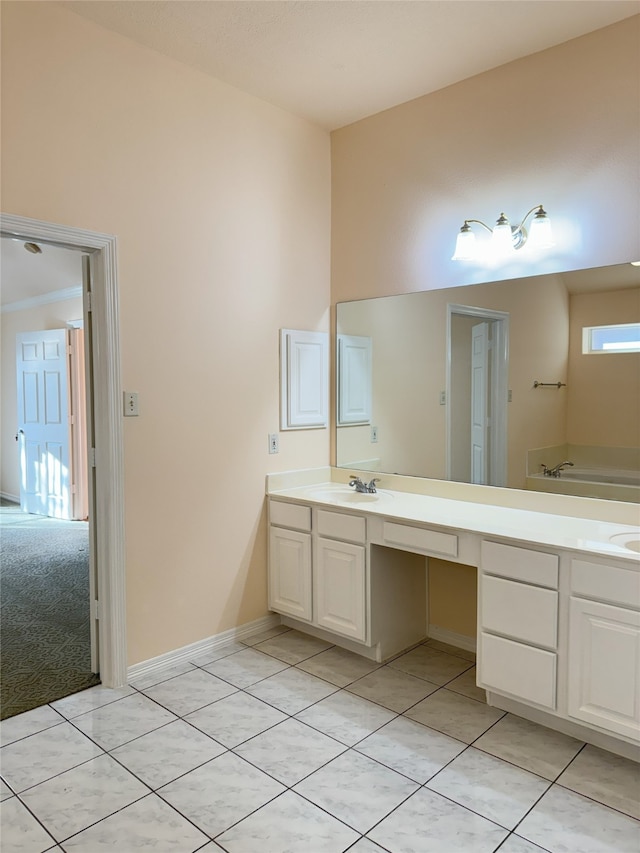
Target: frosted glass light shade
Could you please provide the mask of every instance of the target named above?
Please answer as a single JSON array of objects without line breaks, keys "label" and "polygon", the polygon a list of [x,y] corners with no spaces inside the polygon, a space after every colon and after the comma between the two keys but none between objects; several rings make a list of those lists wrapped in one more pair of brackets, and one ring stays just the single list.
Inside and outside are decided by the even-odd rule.
[{"label": "frosted glass light shade", "polygon": [[549,248],[555,245],[552,227],[548,215],[543,211],[538,211],[532,221],[530,226],[528,239],[530,247],[534,249],[540,249]]},{"label": "frosted glass light shade", "polygon": [[458,233],[455,250],[451,260],[472,260],[476,255],[476,243],[475,236],[468,226]]},{"label": "frosted glass light shade", "polygon": [[491,250],[494,255],[506,255],[511,254],[514,250],[511,227],[503,213],[499,219],[493,229],[491,239]]}]

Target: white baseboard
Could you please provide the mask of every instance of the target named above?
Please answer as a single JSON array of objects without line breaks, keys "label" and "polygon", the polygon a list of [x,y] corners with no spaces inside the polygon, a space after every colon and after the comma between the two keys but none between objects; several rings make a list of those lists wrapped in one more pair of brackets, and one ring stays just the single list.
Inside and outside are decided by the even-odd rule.
[{"label": "white baseboard", "polygon": [[4,491],[0,491],[0,497],[18,504],[20,504],[20,499],[19,495],[14,495]]},{"label": "white baseboard", "polygon": [[447,629],[441,628],[435,625],[429,624],[427,634],[430,639],[437,640],[467,651],[476,652],[476,642],[475,638],[453,632]]},{"label": "white baseboard", "polygon": [[280,615],[272,614],[254,621],[223,632],[205,639],[171,651],[164,654],[128,667],[127,674],[128,683],[132,681],[166,668],[207,654],[233,641],[241,641],[246,638],[270,629],[281,624]]}]

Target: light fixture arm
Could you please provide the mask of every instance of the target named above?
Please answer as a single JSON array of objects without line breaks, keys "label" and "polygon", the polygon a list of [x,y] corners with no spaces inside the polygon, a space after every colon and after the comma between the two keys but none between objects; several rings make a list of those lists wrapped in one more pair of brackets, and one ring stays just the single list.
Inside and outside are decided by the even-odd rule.
[{"label": "light fixture arm", "polygon": [[468,226],[470,222],[471,223],[476,223],[484,227],[490,233],[492,233],[492,229],[482,221],[477,219],[466,219],[464,222],[464,226]]},{"label": "light fixture arm", "polygon": [[538,211],[537,215],[547,215],[544,209],[542,204],[538,204],[533,207],[527,212],[518,226],[516,230],[521,230],[524,226],[527,219],[534,211]]}]

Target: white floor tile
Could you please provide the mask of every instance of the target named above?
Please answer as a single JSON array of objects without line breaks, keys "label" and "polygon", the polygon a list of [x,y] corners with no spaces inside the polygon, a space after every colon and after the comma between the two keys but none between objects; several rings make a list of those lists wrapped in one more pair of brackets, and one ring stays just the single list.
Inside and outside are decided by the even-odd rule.
[{"label": "white floor tile", "polygon": [[551,780],[555,779],[576,755],[583,746],[583,742],[508,713],[474,743],[474,747]]},{"label": "white floor tile", "polygon": [[297,785],[294,790],[358,831],[364,833],[387,815],[418,788],[416,784],[391,770],[350,749]]},{"label": "white floor tile", "polygon": [[192,853],[197,850],[205,851],[209,845],[203,848],[208,837],[180,815],[170,806],[154,794],[150,795],[127,807],[82,832],[65,842],[65,850],[69,853],[97,853],[101,851],[121,851],[125,853],[153,850],[153,853]]},{"label": "white floor tile", "polygon": [[182,720],[177,720],[138,738],[112,751],[110,754],[153,789],[157,788],[168,783],[223,753],[227,749],[210,737]]},{"label": "white floor tile", "polygon": [[287,714],[294,714],[317,702],[336,691],[336,687],[322,680],[293,668],[289,668],[254,685],[246,691]]},{"label": "white floor tile", "polygon": [[65,723],[46,729],[27,738],[12,743],[0,749],[0,760],[4,779],[15,791],[20,792],[73,767],[102,754],[102,750],[88,738],[69,723]]},{"label": "white floor tile", "polygon": [[0,724],[0,745],[3,746],[64,722],[65,718],[50,707],[46,705],[3,720]]},{"label": "white floor tile", "polygon": [[68,719],[71,719],[79,715],[111,703],[134,693],[132,686],[126,686],[119,688],[108,688],[101,685],[96,686],[79,692],[63,698],[52,703],[51,707]]},{"label": "white floor tile", "polygon": [[381,847],[366,837],[362,837],[356,844],[349,848],[348,853],[387,853]]},{"label": "white floor tile", "polygon": [[483,688],[479,688],[476,683],[476,667],[474,666],[467,670],[458,677],[447,683],[447,689],[454,692],[461,694],[486,704],[486,692]]},{"label": "white floor tile", "polygon": [[444,642],[433,639],[428,639],[422,644],[433,650],[444,652],[451,655],[459,657],[473,663],[476,661],[476,652],[460,648]]},{"label": "white floor tile", "polygon": [[402,713],[438,689],[438,685],[431,683],[399,670],[386,666],[369,674],[350,685],[348,691],[369,700],[398,713]]},{"label": "white floor tile", "polygon": [[61,841],[148,794],[148,788],[109,756],[103,755],[57,776],[32,788],[21,796],[23,800],[56,840]]},{"label": "white floor tile", "polygon": [[405,802],[388,817],[368,833],[368,837],[394,853],[463,853],[492,853],[507,835],[506,830],[433,792],[422,788]]},{"label": "white floor tile", "polygon": [[213,838],[286,790],[281,784],[239,757],[228,752],[160,789],[158,793],[181,813]]},{"label": "white floor tile", "polygon": [[403,655],[392,660],[388,665],[393,668],[398,669],[416,677],[422,678],[438,685],[443,685],[455,678],[473,666],[473,663],[464,659],[438,651],[426,645],[420,645]]},{"label": "white floor tile", "polygon": [[277,636],[280,634],[290,631],[291,629],[285,626],[281,625],[252,635],[248,637],[243,638],[242,643],[247,646],[254,646],[266,640]]},{"label": "white floor tile", "polygon": [[467,748],[466,744],[445,735],[404,717],[400,717],[393,720],[357,744],[356,750],[366,755],[421,784],[425,782]]},{"label": "white floor tile", "polygon": [[294,719],[289,719],[246,742],[234,750],[240,756],[286,785],[290,787],[334,758],[345,750],[346,746]]},{"label": "white floor tile", "polygon": [[640,822],[555,784],[517,827],[517,834],[555,853],[628,853],[637,853],[640,848]]},{"label": "white floor tile", "polygon": [[332,644],[294,630],[293,630],[253,646],[258,650],[271,655],[289,664],[294,665],[333,646]]},{"label": "white floor tile", "polygon": [[427,787],[508,829],[513,829],[516,825],[548,788],[550,783],[544,779],[470,747],[427,783]]},{"label": "white floor tile", "polygon": [[6,784],[1,778],[0,781],[0,801],[3,801],[14,795],[14,793]]},{"label": "white floor tile", "polygon": [[587,745],[557,780],[558,784],[591,798],[640,820],[640,764],[589,745]]},{"label": "white floor tile", "polygon": [[297,719],[349,746],[353,745],[397,716],[392,712],[363,698],[342,691],[326,698],[296,715]]},{"label": "white floor tile", "polygon": [[289,665],[273,657],[252,649],[247,649],[226,657],[204,667],[207,671],[239,688],[244,688],[256,683],[287,668]]},{"label": "white floor tile", "polygon": [[106,750],[112,749],[175,720],[176,716],[142,694],[135,693],[114,703],[101,707],[75,718],[73,724]]},{"label": "white floor tile", "polygon": [[196,668],[193,664],[187,661],[184,661],[179,663],[159,668],[137,678],[131,679],[130,684],[138,690],[143,690],[179,675],[192,671]]},{"label": "white floor tile", "polygon": [[243,650],[247,647],[244,643],[232,641],[207,652],[205,652],[190,658],[190,662],[198,666],[204,666],[230,655]]},{"label": "white floor tile", "polygon": [[186,716],[185,720],[228,748],[234,747],[258,734],[287,719],[287,715],[256,698],[243,692],[238,692],[200,710]]},{"label": "white floor tile", "polygon": [[223,848],[231,853],[255,853],[262,850],[266,853],[299,853],[304,850],[313,853],[342,853],[359,837],[357,833],[295,793],[288,791],[223,833],[217,840]]},{"label": "white floor tile", "polygon": [[343,687],[379,668],[380,664],[336,646],[297,664],[298,668],[318,677],[322,678],[339,687]]},{"label": "white floor tile", "polygon": [[1,837],[2,841],[2,850],[6,853],[40,853],[57,848],[54,839],[38,822],[23,804],[14,796],[12,799],[0,803],[0,822],[2,829]]},{"label": "white floor tile", "polygon": [[498,853],[547,853],[542,848],[512,833],[500,847]]},{"label": "white floor tile", "polygon": [[176,715],[183,716],[235,692],[236,688],[232,686],[213,675],[200,669],[195,670],[168,680],[149,688],[145,689],[144,694]]},{"label": "white floor tile", "polygon": [[467,697],[451,692],[445,688],[437,691],[412,708],[405,712],[405,716],[467,743],[471,743],[481,735],[503,716],[504,712],[487,706]]}]

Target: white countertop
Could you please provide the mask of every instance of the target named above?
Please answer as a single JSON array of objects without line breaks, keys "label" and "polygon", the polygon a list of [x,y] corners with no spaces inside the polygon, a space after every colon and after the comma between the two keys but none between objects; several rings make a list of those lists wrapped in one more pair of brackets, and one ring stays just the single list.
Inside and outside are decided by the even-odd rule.
[{"label": "white countertop", "polygon": [[[518,540],[525,543],[538,544],[601,556],[609,556],[628,561],[640,568],[640,553],[611,541],[612,536],[626,537],[630,540],[640,541],[640,526],[597,520],[504,506],[382,488],[378,496],[355,495],[354,489],[343,483],[326,480],[322,482],[293,485],[287,488],[267,488],[267,496],[280,500],[306,503],[352,513],[380,516],[396,521],[434,525],[441,527]],[[284,485],[281,479],[277,485]]]}]

